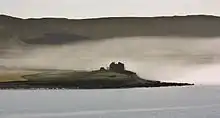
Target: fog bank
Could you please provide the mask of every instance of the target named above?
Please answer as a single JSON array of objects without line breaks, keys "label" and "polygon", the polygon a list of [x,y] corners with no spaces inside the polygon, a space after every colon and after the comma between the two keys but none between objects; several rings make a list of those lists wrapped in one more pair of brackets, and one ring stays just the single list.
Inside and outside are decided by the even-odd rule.
[{"label": "fog bank", "polygon": [[22,55],[18,56],[17,58],[3,59],[0,60],[0,64],[11,66],[23,67],[46,68],[64,69],[83,70],[90,70],[97,69],[101,66],[106,67],[110,62],[115,61],[120,61],[125,63],[127,69],[137,72],[142,78],[150,79],[168,81],[193,82],[197,84],[220,84],[220,81],[218,72],[220,69],[220,59],[219,57],[220,51],[217,50],[220,45],[220,40],[216,38],[208,39],[193,39],[175,38],[153,37],[135,37],[131,38],[120,38],[108,39],[100,41],[94,42],[87,42],[81,43],[74,45],[65,45],[53,47],[49,46],[45,47],[39,47],[33,50],[27,51]]}]

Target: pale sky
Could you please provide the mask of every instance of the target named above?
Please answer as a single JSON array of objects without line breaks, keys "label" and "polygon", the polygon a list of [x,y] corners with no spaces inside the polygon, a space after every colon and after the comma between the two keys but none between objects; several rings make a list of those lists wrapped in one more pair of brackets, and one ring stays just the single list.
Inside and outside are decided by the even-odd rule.
[{"label": "pale sky", "polygon": [[220,0],[0,0],[0,14],[4,14],[9,15],[25,18],[36,17],[56,17],[77,18],[81,18],[102,17],[107,17],[114,16],[112,17],[123,16],[151,16],[178,15],[197,14],[220,15]]}]

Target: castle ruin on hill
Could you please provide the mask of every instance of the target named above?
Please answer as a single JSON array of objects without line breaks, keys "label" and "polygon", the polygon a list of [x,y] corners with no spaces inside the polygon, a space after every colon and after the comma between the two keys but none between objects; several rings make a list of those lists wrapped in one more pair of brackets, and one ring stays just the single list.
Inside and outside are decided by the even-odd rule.
[{"label": "castle ruin on hill", "polygon": [[109,67],[110,72],[111,71],[117,72],[121,73],[119,72],[124,72],[125,71],[125,67],[123,63],[119,62],[118,63],[112,62]]},{"label": "castle ruin on hill", "polygon": [[134,72],[126,70],[125,68],[125,64],[124,64],[120,62],[117,63],[113,62],[109,65],[109,68],[108,66],[106,70],[103,66],[102,68],[101,66],[100,71],[110,71],[119,73],[128,74],[136,74]]}]

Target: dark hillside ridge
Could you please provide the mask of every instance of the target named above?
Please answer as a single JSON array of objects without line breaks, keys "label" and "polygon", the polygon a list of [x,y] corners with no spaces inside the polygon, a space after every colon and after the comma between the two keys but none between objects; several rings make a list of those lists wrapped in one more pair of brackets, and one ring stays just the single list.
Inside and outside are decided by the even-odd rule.
[{"label": "dark hillside ridge", "polygon": [[[197,15],[185,16],[156,17],[116,17],[104,18],[84,19],[80,20],[78,19],[52,18],[30,19],[24,19],[12,17],[11,16],[1,15],[0,18],[0,45],[5,43],[10,40],[19,40],[27,44],[36,44],[43,45],[41,44],[57,45],[62,44],[73,43],[81,41],[105,39],[108,38],[123,37],[146,36],[153,36],[176,37],[195,38],[216,37],[220,37],[220,18],[216,16]],[[59,35],[58,40],[53,38]],[[46,34],[54,34],[49,36]]]}]

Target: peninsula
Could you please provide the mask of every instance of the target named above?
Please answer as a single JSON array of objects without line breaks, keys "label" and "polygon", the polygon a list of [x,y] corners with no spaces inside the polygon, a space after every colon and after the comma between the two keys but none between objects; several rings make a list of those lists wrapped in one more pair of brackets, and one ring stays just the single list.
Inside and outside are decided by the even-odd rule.
[{"label": "peninsula", "polygon": [[193,85],[195,84],[185,83],[178,83],[164,82],[152,80],[149,80],[141,78],[134,72],[126,70],[124,64],[120,62],[116,63],[112,62],[109,67],[106,68],[102,67],[98,70],[90,71],[65,71],[57,70],[45,72],[34,74],[26,75],[22,76],[24,80],[20,81],[0,82],[0,89],[42,89],[40,88],[47,89],[100,89],[121,88],[125,88],[146,87],[158,87],[179,86],[188,86]]}]

